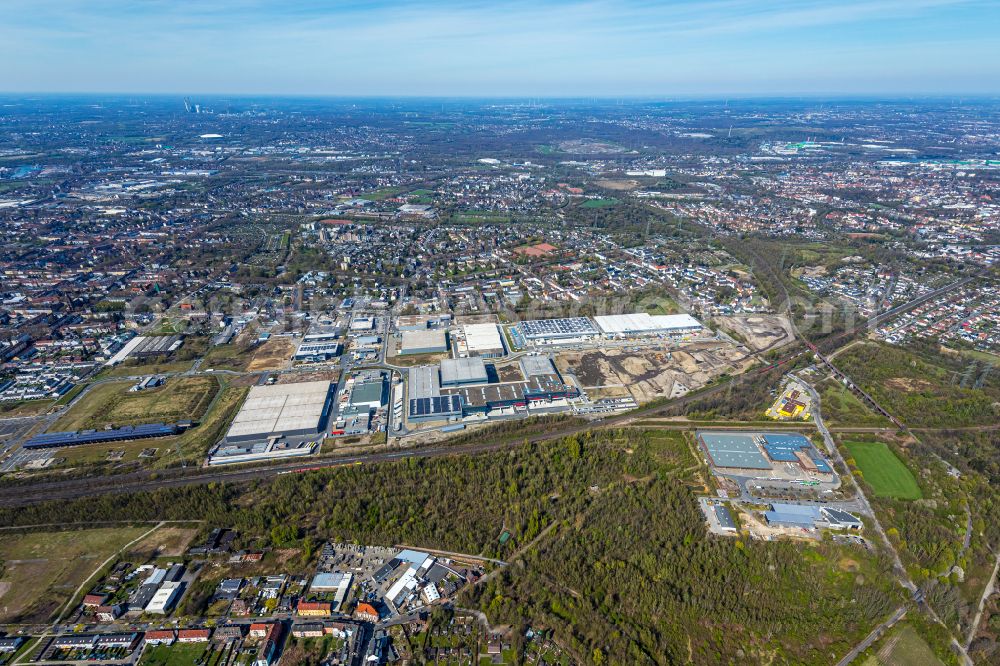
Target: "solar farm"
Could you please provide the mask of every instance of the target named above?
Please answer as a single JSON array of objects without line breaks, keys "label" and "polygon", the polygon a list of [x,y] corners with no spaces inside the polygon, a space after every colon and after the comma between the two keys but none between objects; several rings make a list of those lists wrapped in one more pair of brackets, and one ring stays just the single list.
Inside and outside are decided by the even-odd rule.
[{"label": "solar farm", "polygon": [[159,437],[171,436],[183,431],[184,427],[177,424],[170,424],[154,423],[97,431],[93,430],[85,431],[54,432],[36,435],[24,443],[23,448],[28,449],[55,448],[88,444],[103,443]]}]

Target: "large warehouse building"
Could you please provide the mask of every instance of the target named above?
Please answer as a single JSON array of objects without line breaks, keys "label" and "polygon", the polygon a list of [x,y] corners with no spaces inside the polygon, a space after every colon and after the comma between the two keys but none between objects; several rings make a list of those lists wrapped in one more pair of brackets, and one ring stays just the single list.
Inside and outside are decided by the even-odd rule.
[{"label": "large warehouse building", "polygon": [[608,337],[624,337],[650,335],[682,335],[698,332],[703,328],[698,320],[688,314],[666,315],[658,315],[654,316],[644,312],[628,314],[596,316],[594,320],[601,333]]},{"label": "large warehouse building", "polygon": [[421,330],[402,330],[400,355],[436,353],[446,352],[448,348],[445,331],[441,329],[425,329]]},{"label": "large warehouse building", "polygon": [[468,324],[463,326],[463,332],[468,355],[486,358],[498,358],[503,356],[506,352],[498,324]]},{"label": "large warehouse building", "polygon": [[550,359],[544,356],[523,356],[518,363],[524,376],[524,381],[499,381],[493,368],[486,365],[482,358],[475,357],[443,360],[439,366],[422,366],[409,369],[408,416],[410,421],[440,421],[474,415],[480,415],[511,407],[544,409],[546,404],[551,401],[578,397],[580,393],[576,387],[564,383]]},{"label": "large warehouse building", "polygon": [[518,325],[525,339],[532,341],[549,341],[586,339],[595,337],[600,333],[589,319],[582,317],[575,318],[564,318],[523,321]]},{"label": "large warehouse building", "polygon": [[456,386],[470,384],[486,383],[488,379],[487,369],[481,357],[471,357],[470,358],[448,359],[443,360],[440,365],[440,386]]},{"label": "large warehouse building", "polygon": [[230,443],[265,441],[282,437],[316,435],[322,430],[327,413],[331,387],[330,381],[315,381],[290,384],[279,384],[268,386],[256,386],[251,389],[244,403],[224,438]]},{"label": "large warehouse building", "polygon": [[763,455],[751,434],[735,432],[697,432],[697,439],[709,457],[713,466],[723,468],[731,468],[765,470],[771,470],[772,466]]},{"label": "large warehouse building", "polygon": [[731,431],[727,432],[711,432],[699,431],[696,436],[699,444],[708,456],[713,466],[720,468],[731,468],[753,470],[770,470],[787,464],[796,465],[806,472],[825,474],[833,474],[833,469],[807,437],[797,433],[764,433]]}]

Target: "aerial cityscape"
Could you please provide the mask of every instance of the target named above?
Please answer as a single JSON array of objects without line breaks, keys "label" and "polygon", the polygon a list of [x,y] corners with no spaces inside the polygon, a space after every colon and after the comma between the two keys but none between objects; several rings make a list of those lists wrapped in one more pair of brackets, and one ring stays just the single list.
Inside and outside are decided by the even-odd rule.
[{"label": "aerial cityscape", "polygon": [[[58,1],[44,8],[15,0],[0,36],[38,55],[0,74],[0,514],[0,666],[255,666],[761,664],[890,666],[1000,664],[1000,73],[995,62],[964,65],[937,52],[903,58],[934,24],[948,37],[966,28],[969,59],[1000,42],[983,30],[998,13],[976,2],[866,5],[711,3],[511,6],[510,14],[472,4],[339,6],[213,0],[197,7]],[[712,79],[674,72],[607,78],[626,36],[660,64],[747,47],[771,78]],[[412,56],[374,54],[345,79],[339,66],[324,79],[311,57],[322,37],[363,48],[339,20],[374,39],[396,36]],[[833,57],[830,40],[853,25],[843,60],[802,84],[794,59]],[[862,51],[875,42],[862,23],[885,26],[885,59],[864,79]],[[565,20],[559,59],[528,25]],[[803,27],[816,31],[813,46],[791,35],[763,45],[757,38]],[[579,46],[606,37],[609,57],[600,65]],[[504,60],[493,32],[507,28],[516,53]],[[252,82],[230,68],[239,57],[259,68]],[[232,35],[219,23],[231,11]]]}]

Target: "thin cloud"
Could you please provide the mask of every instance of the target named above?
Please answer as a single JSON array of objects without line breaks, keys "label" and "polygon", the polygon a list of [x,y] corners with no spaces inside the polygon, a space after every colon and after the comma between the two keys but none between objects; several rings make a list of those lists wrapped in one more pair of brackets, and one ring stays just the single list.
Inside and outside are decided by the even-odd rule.
[{"label": "thin cloud", "polygon": [[[766,1],[726,0],[667,2],[588,0],[562,0],[555,2],[353,2],[234,0],[5,0],[0,41],[13,56],[0,74],[0,89],[54,90],[71,83],[97,90],[132,89],[166,90],[169,85],[239,93],[233,86],[252,86],[245,92],[298,92],[395,93],[453,94],[494,90],[498,94],[517,94],[519,82],[531,95],[548,86],[553,95],[590,90],[661,93],[702,80],[713,85],[771,83],[797,78],[800,63],[817,64],[813,85],[849,79],[863,64],[853,54],[874,45],[896,64],[899,81],[926,67],[951,63],[957,75],[968,69],[960,54],[916,56],[900,64],[893,54],[913,54],[914,45],[942,39],[961,42],[966,52],[987,52],[998,40],[987,28],[1000,18],[1000,7],[977,0]],[[996,88],[1000,76],[987,76],[980,86]],[[638,90],[644,80],[655,90]],[[753,62],[756,74],[742,65]]]}]

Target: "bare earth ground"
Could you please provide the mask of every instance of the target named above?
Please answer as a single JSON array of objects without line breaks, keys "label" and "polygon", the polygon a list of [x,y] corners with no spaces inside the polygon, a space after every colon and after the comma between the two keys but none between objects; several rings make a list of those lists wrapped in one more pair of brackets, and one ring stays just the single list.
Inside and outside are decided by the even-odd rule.
[{"label": "bare earth ground", "polygon": [[595,185],[608,189],[622,191],[626,191],[635,189],[639,186],[639,182],[635,180],[619,180],[604,179],[596,181]]},{"label": "bare earth ground", "polygon": [[247,366],[248,371],[276,370],[286,368],[295,350],[295,345],[292,339],[287,337],[273,337],[256,349],[252,359]]},{"label": "bare earth ground", "polygon": [[388,355],[387,360],[390,364],[406,367],[413,367],[421,365],[427,365],[436,364],[447,358],[450,358],[450,354],[446,352],[440,353],[418,354],[399,355],[399,354]]},{"label": "bare earth ground", "polygon": [[615,394],[624,386],[640,404],[657,398],[673,395],[680,389],[693,390],[705,385],[723,373],[737,374],[748,368],[752,362],[736,347],[726,342],[707,342],[691,344],[680,350],[630,352],[618,349],[592,350],[559,354],[556,360],[557,366],[561,371],[572,370],[584,390],[590,394],[591,388]]},{"label": "bare earth ground", "polygon": [[133,547],[129,552],[140,554],[146,557],[159,556],[180,556],[185,553],[189,544],[198,533],[198,528],[162,527]]},{"label": "bare earth ground", "polygon": [[515,382],[524,381],[524,377],[518,365],[515,363],[502,366],[495,366],[498,374],[499,380],[502,382]]},{"label": "bare earth ground", "polygon": [[899,377],[889,379],[885,381],[886,385],[893,389],[905,392],[914,392],[934,387],[932,383],[925,380],[914,378]]},{"label": "bare earth ground", "polygon": [[778,347],[793,341],[794,337],[790,323],[785,315],[756,314],[750,315],[716,316],[713,321],[727,331],[734,332],[747,343],[749,347],[755,351],[761,351]]},{"label": "bare earth ground", "polygon": [[277,380],[277,384],[288,384],[312,381],[327,381],[336,382],[339,378],[340,373],[339,370],[317,370],[315,371],[308,371],[289,373],[280,375]]},{"label": "bare earth ground", "polygon": [[494,323],[498,323],[498,319],[496,315],[490,314],[470,314],[456,317],[455,323],[459,325]]}]

